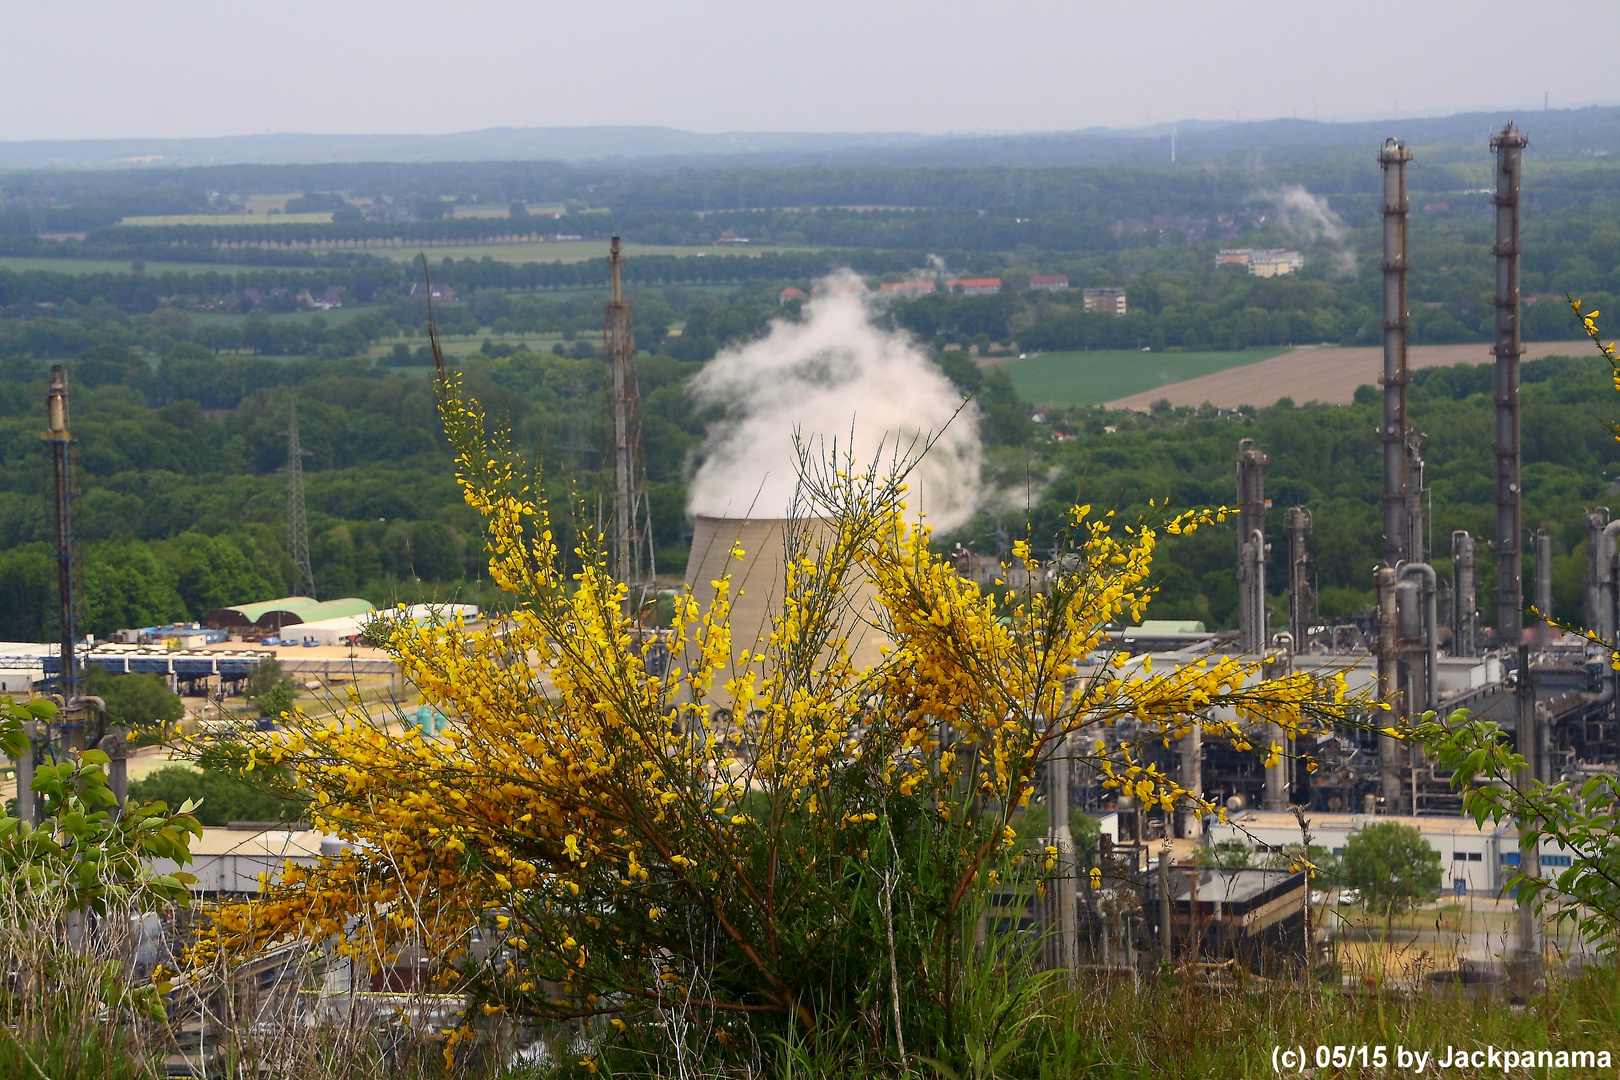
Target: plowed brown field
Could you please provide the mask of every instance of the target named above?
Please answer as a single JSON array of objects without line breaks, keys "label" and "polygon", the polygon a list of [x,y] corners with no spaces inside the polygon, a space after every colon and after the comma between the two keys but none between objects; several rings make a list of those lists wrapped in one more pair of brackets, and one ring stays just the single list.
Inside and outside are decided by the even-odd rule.
[{"label": "plowed brown field", "polygon": [[[1329,404],[1349,404],[1358,385],[1377,385],[1382,369],[1382,350],[1378,347],[1298,347],[1279,356],[1124,397],[1108,403],[1109,407],[1148,410],[1152,403],[1167,398],[1173,406],[1195,406],[1208,402],[1220,407],[1233,408],[1242,405],[1265,406],[1287,396],[1300,404],[1314,401]],[[1494,362],[1488,344],[1413,346],[1408,350],[1409,369]],[[1589,341],[1525,343],[1525,361],[1554,355],[1597,356]]]}]

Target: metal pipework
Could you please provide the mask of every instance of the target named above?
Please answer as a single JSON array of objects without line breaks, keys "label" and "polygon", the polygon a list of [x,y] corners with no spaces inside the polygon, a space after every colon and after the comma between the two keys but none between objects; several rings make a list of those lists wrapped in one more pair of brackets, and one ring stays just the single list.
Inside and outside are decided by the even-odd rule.
[{"label": "metal pipework", "polygon": [[1523,149],[1529,142],[1510,122],[1490,143],[1497,156],[1495,205],[1496,237],[1493,251],[1496,258],[1495,325],[1493,352],[1496,359],[1495,384],[1496,427],[1494,445],[1496,464],[1495,501],[1497,508],[1496,548],[1497,572],[1495,635],[1499,644],[1516,646],[1523,621],[1520,390],[1521,322],[1520,272],[1520,199]]},{"label": "metal pipework", "polygon": [[1384,484],[1383,492],[1385,561],[1393,566],[1409,558],[1409,450],[1407,442],[1407,336],[1408,320],[1406,290],[1408,201],[1406,187],[1406,165],[1413,157],[1401,141],[1387,139],[1378,157],[1383,171],[1383,262],[1382,317],[1383,339],[1383,415],[1380,436],[1383,444]]},{"label": "metal pipework", "polygon": [[1289,630],[1295,652],[1306,652],[1309,646],[1310,598],[1309,593],[1307,537],[1313,525],[1312,515],[1305,507],[1296,506],[1286,510],[1285,527],[1288,537],[1289,569]]},{"label": "metal pipework", "polygon": [[1438,653],[1438,584],[1436,571],[1427,563],[1407,563],[1400,567],[1398,572],[1402,588],[1410,586],[1410,605],[1404,605],[1401,614],[1403,644],[1407,669],[1405,702],[1408,715],[1414,717],[1436,707],[1436,677]]},{"label": "metal pipework", "polygon": [[[1377,601],[1377,669],[1379,698],[1392,706],[1391,716],[1400,713],[1398,622],[1397,607],[1397,574],[1393,568],[1382,564],[1373,571]],[[1404,791],[1402,781],[1403,745],[1393,737],[1380,733],[1379,740],[1380,789],[1387,812],[1394,812],[1400,804]]]},{"label": "metal pipework", "polygon": [[1476,579],[1476,543],[1466,530],[1455,530],[1452,535],[1452,628],[1451,656],[1472,657],[1478,654],[1477,635],[1478,617]]},{"label": "metal pipework", "polygon": [[1550,534],[1544,529],[1538,529],[1532,537],[1535,562],[1534,595],[1534,606],[1539,614],[1541,621],[1545,623],[1552,615],[1552,546]]},{"label": "metal pipework", "polygon": [[[1265,555],[1264,533],[1267,502],[1265,495],[1265,471],[1270,459],[1256,447],[1253,438],[1240,439],[1236,470],[1237,475],[1239,612],[1240,646],[1244,651],[1258,651],[1264,647],[1267,635],[1265,597],[1263,576]],[[1256,552],[1248,549],[1258,531],[1261,538]]]}]

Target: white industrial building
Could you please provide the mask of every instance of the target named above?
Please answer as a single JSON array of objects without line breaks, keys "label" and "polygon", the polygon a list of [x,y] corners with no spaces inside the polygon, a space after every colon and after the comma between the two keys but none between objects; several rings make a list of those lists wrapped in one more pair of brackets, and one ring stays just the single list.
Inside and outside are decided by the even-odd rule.
[{"label": "white industrial building", "polygon": [[[1518,834],[1514,826],[1477,825],[1471,817],[1401,816],[1307,812],[1312,844],[1328,849],[1335,855],[1342,855],[1351,835],[1370,825],[1394,821],[1418,830],[1441,857],[1443,891],[1457,895],[1499,896],[1519,861]],[[1301,843],[1300,825],[1291,812],[1244,810],[1230,814],[1227,822],[1209,821],[1206,835],[1208,844],[1237,843],[1256,851],[1281,851]],[[1571,854],[1556,843],[1543,839],[1540,854],[1543,871],[1555,873],[1570,865]]]},{"label": "white industrial building", "polygon": [[59,653],[61,645],[54,643],[19,642],[0,642],[0,693],[12,695],[29,693],[45,676],[45,658]]}]

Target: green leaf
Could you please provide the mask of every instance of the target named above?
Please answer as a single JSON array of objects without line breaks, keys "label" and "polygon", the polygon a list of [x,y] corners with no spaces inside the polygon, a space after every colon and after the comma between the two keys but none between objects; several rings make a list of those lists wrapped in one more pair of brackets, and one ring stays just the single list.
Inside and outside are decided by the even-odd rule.
[{"label": "green leaf", "polygon": [[90,749],[81,753],[80,758],[81,762],[94,765],[103,765],[110,762],[110,756],[105,752],[98,749]]}]

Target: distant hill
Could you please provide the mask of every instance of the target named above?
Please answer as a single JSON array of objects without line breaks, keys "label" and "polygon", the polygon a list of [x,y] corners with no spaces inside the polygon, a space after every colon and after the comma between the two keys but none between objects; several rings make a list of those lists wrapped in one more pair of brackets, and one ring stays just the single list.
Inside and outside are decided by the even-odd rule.
[{"label": "distant hill", "polygon": [[[498,128],[443,135],[323,135],[279,134],[190,139],[53,140],[0,143],[0,170],[172,168],[242,164],[278,165],[383,162],[547,161],[595,164],[639,171],[681,167],[786,167],[813,164],[859,164],[885,166],[1150,166],[1170,164],[1171,124],[1143,128],[977,135],[745,132],[706,134],[661,127]],[[1564,158],[1620,156],[1620,106],[1592,106],[1576,109],[1479,111],[1443,117],[1344,122],[1285,119],[1251,122],[1186,121],[1175,125],[1177,162],[1259,162],[1281,164],[1363,153],[1389,135],[1398,135],[1435,163],[1476,158],[1489,134],[1511,118],[1531,135],[1531,155]]]}]

